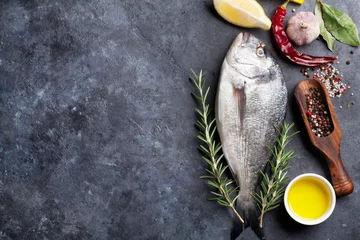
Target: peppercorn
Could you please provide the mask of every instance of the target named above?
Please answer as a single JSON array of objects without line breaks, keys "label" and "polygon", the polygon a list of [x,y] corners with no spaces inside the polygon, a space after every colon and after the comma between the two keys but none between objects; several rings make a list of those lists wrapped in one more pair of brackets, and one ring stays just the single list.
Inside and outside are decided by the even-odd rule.
[{"label": "peppercorn", "polygon": [[305,95],[307,107],[306,115],[309,123],[309,126],[311,130],[315,135],[316,136],[321,137],[328,136],[333,130],[333,126],[331,122],[329,117],[328,111],[325,107],[325,104],[323,103],[321,94],[318,89],[314,87],[309,89],[309,94]]},{"label": "peppercorn", "polygon": [[354,54],[354,51],[353,50],[349,53]]},{"label": "peppercorn", "polygon": [[329,96],[332,97],[339,97],[344,93],[345,93],[348,88],[351,86],[347,86],[342,80],[343,80],[339,70],[337,70],[332,64],[328,64],[325,66],[321,66],[317,71],[313,73],[313,78],[314,78],[324,83],[324,84],[328,90]]},{"label": "peppercorn", "polygon": [[346,64],[349,65],[350,63],[349,59],[347,62],[346,60]]}]

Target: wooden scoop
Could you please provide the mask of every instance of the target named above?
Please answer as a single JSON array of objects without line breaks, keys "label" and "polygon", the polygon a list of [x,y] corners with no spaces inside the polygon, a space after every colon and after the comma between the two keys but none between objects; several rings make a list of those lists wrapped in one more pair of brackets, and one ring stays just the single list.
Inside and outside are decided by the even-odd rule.
[{"label": "wooden scoop", "polygon": [[[328,164],[331,176],[331,181],[337,196],[343,196],[352,193],[354,187],[352,181],[344,167],[340,154],[340,145],[342,134],[336,115],[335,111],[328,93],[328,91],[323,83],[315,79],[307,79],[299,82],[295,88],[294,94],[296,98],[305,126],[311,142],[321,153],[326,159]],[[315,136],[310,127],[309,124],[306,113],[307,109],[306,99],[305,95],[310,93],[310,88],[314,88],[315,86],[319,91],[324,104],[327,106],[334,129],[328,136],[321,137]]]}]

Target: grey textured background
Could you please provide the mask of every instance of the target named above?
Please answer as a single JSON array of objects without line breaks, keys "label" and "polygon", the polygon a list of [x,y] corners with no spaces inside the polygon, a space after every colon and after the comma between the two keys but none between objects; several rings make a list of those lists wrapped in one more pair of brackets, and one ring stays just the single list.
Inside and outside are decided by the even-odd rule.
[{"label": "grey textured background", "polygon": [[[207,200],[210,188],[199,177],[206,167],[197,150],[194,103],[190,96],[195,87],[188,81],[189,69],[204,69],[208,74],[208,82],[212,88],[210,100],[214,101],[220,66],[228,48],[236,35],[243,29],[229,24],[217,16],[209,0],[164,1],[160,0],[78,0],[51,1],[47,0],[0,0],[0,124],[1,128],[0,147],[0,239],[229,239],[233,217],[227,209]],[[356,239],[360,232],[360,196],[358,191],[360,182],[359,147],[359,108],[360,104],[358,71],[360,67],[359,50],[337,43],[335,54],[340,56],[340,62],[337,66],[343,74],[344,81],[352,86],[349,92],[339,99],[333,100],[343,132],[342,155],[345,165],[354,181],[355,189],[351,195],[338,199],[334,214],[325,222],[312,228],[299,225],[288,218],[283,206],[265,216],[265,232],[268,239]],[[298,156],[291,162],[290,179],[304,172],[315,172],[330,178],[325,164],[312,150],[304,133],[295,137],[290,146]],[[298,71],[302,68],[290,63],[273,50],[270,32],[251,29],[252,33],[263,40],[278,59],[284,74],[289,92],[288,122],[296,121],[296,129],[304,130],[292,96],[295,84],[304,77]],[[359,4],[354,0],[342,1],[328,0],[327,2],[347,12],[360,27]],[[297,49],[316,55],[331,54],[321,40]],[[289,5],[288,17],[293,14],[290,9],[313,11],[315,1],[306,0],[303,6]],[[270,18],[281,1],[260,1]],[[242,235],[242,239],[252,239],[251,230]],[[352,101],[357,102],[348,109],[346,105]],[[352,48],[356,54],[349,55]],[[344,63],[350,59],[350,66]]]}]

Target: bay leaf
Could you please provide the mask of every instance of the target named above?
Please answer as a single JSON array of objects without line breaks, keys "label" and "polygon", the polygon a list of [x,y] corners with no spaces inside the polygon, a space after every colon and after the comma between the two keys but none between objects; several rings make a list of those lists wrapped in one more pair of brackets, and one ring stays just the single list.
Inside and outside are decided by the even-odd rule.
[{"label": "bay leaf", "polygon": [[325,26],[328,31],[339,41],[345,44],[353,46],[360,46],[360,42],[357,29],[355,24],[350,17],[346,14],[335,8],[330,5],[321,2],[322,10],[322,14]]},{"label": "bay leaf", "polygon": [[327,44],[327,46],[332,52],[334,49],[336,40],[332,35],[325,27],[323,18],[321,8],[320,2],[317,2],[315,6],[315,15],[320,25],[320,34]]}]

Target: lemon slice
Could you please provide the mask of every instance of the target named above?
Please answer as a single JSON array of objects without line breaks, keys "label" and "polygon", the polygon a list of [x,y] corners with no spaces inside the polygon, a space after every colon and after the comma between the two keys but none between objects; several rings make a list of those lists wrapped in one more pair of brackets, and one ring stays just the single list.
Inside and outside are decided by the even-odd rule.
[{"label": "lemon slice", "polygon": [[263,8],[257,1],[253,0],[213,0],[214,6],[219,15],[227,21],[231,23],[242,27],[253,28],[260,28],[265,30],[269,30],[271,26],[271,21],[266,15]]},{"label": "lemon slice", "polygon": [[290,2],[293,2],[301,5],[302,3],[303,5],[304,0],[290,0]]}]

